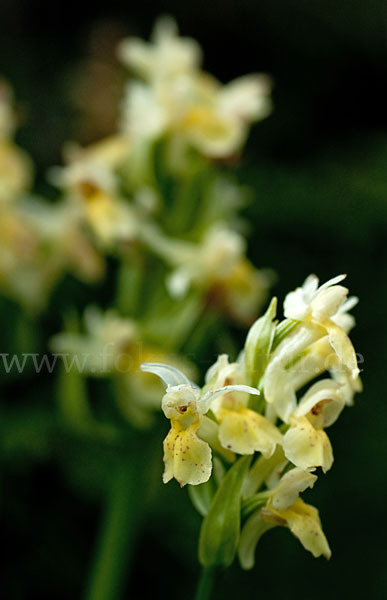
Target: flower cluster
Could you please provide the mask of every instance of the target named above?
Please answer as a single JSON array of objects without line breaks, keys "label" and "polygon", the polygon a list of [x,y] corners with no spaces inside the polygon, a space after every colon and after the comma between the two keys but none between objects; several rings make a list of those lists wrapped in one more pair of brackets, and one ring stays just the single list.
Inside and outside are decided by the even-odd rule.
[{"label": "flower cluster", "polygon": [[[164,442],[165,483],[174,477],[182,485],[200,486],[191,494],[197,507],[206,517],[203,524],[201,540],[201,559],[204,564],[225,563],[226,559],[219,558],[219,549],[209,552],[214,536],[211,515],[215,512],[220,523],[219,511],[226,510],[230,503],[230,481],[235,481],[241,472],[239,489],[235,491],[243,521],[241,533],[235,541],[234,554],[237,547],[241,564],[245,568],[253,567],[255,546],[263,532],[276,525],[286,526],[314,556],[330,556],[330,549],[322,530],[317,510],[303,501],[298,495],[317,481],[316,469],[320,467],[324,473],[331,468],[333,460],[332,446],[325,429],[334,423],[345,406],[352,404],[354,394],[361,390],[356,354],[347,334],[354,324],[354,318],[347,313],[358,301],[353,297],[347,299],[348,290],[340,284],[345,276],[341,275],[319,287],[317,276],[311,275],[302,286],[287,295],[284,304],[285,320],[276,322],[276,299],[272,300],[267,312],[250,328],[244,349],[237,362],[231,363],[226,355],[221,355],[207,373],[204,386],[201,390],[173,367],[157,364],[142,364],[142,370],[158,375],[167,386],[162,402],[163,413],[171,422],[171,429]],[[211,504],[203,507],[203,495],[211,483],[219,483]],[[219,479],[219,462],[226,473]],[[249,457],[249,465],[237,455]]]},{"label": "flower cluster", "polygon": [[195,40],[179,37],[176,25],[171,18],[158,20],[150,44],[132,37],[120,43],[119,56],[133,74],[125,87],[119,126],[114,134],[85,148],[69,142],[65,148],[65,166],[50,168],[49,179],[62,193],[58,202],[52,203],[32,195],[32,161],[12,142],[16,119],[9,88],[3,83],[0,88],[0,283],[1,291],[34,311],[44,308],[54,287],[67,271],[87,282],[99,281],[104,275],[107,255],[112,255],[122,266],[119,272],[140,271],[153,259],[163,263],[165,304],[175,305],[178,312],[194,299],[202,311],[209,307],[235,321],[250,324],[258,315],[270,284],[268,272],[259,271],[246,259],[246,245],[237,211],[245,201],[245,191],[213,159],[225,159],[240,152],[251,123],[265,117],[270,112],[269,85],[266,76],[250,75],[223,85],[201,69],[201,50]]},{"label": "flower cluster", "polygon": [[51,181],[62,190],[65,205],[71,207],[88,230],[100,252],[111,254],[128,264],[137,250],[153,253],[167,266],[166,286],[171,300],[179,303],[191,292],[201,296],[203,303],[214,306],[233,320],[250,324],[256,317],[271,281],[268,274],[254,268],[245,255],[245,241],[240,232],[237,211],[245,200],[245,191],[209,160],[215,158],[225,159],[240,151],[251,123],[269,114],[269,86],[266,77],[254,75],[242,78],[223,86],[200,68],[201,51],[195,40],[179,37],[175,22],[170,18],[158,20],[150,44],[134,38],[122,41],[118,55],[138,78],[129,80],[124,93],[120,127],[114,135],[87,148],[80,148],[74,144],[68,145],[65,154],[67,166],[50,169]]}]

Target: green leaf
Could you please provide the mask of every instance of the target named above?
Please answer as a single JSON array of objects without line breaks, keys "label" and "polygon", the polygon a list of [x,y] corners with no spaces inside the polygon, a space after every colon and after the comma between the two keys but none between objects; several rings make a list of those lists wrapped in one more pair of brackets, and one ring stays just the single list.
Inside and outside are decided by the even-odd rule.
[{"label": "green leaf", "polygon": [[241,515],[241,496],[243,483],[251,461],[251,456],[243,456],[229,469],[214,497],[207,515],[202,524],[199,542],[199,560],[204,567],[216,566],[229,566],[233,562],[239,542]]}]

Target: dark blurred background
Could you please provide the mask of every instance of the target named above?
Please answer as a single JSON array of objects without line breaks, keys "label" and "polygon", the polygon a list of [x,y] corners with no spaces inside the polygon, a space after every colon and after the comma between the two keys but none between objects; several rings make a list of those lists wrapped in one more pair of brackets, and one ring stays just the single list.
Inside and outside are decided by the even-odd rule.
[{"label": "dark blurred background", "polygon": [[[76,6],[44,1],[0,0],[0,72],[14,85],[22,124],[17,139],[37,160],[37,189],[46,190],[44,175],[48,166],[60,163],[62,143],[71,138],[86,143],[112,132],[116,115],[110,104],[118,99],[123,75],[114,58],[114,43],[128,33],[147,37],[158,14],[169,13],[177,18],[182,34],[197,38],[205,52],[205,68],[224,82],[245,73],[263,71],[273,76],[273,115],[252,130],[238,178],[254,189],[254,200],[245,212],[251,223],[249,254],[255,265],[273,267],[279,276],[273,292],[281,298],[314,271],[323,281],[341,272],[348,273],[347,284],[361,300],[354,313],[358,324],[351,337],[362,358],[364,392],[330,432],[336,459],[334,467],[305,498],[318,507],[334,555],[329,563],[313,559],[285,529],[278,528],[264,537],[258,549],[256,568],[245,574],[236,564],[220,578],[213,598],[247,598],[298,599],[385,598],[387,594],[386,541],[387,447],[386,356],[387,326],[387,90],[387,4],[381,0],[227,0],[207,2],[78,2]],[[31,421],[29,406],[51,396],[51,381],[32,379],[3,386],[4,402],[15,410],[7,411],[0,427],[1,500],[0,513],[3,548],[1,594],[5,598],[81,598],[101,511],[100,479],[110,470],[110,451],[58,435],[48,440],[45,412],[30,429],[21,427],[20,420]],[[155,490],[155,501],[141,526],[127,598],[191,598],[197,577],[196,544],[200,520],[175,482]],[[161,471],[161,456],[152,468]]]}]

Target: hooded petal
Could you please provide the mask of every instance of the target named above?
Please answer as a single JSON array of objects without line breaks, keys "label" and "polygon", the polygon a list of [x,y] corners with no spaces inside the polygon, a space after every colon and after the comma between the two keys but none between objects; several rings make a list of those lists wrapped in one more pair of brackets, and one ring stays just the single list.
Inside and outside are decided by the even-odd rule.
[{"label": "hooded petal", "polygon": [[142,371],[154,374],[158,376],[168,387],[172,387],[185,384],[194,386],[185,375],[178,369],[172,366],[164,364],[158,363],[142,363],[140,367]]},{"label": "hooded petal", "polygon": [[250,409],[244,408],[238,411],[224,410],[219,416],[219,439],[223,447],[231,450],[239,454],[252,454],[256,451],[261,452],[267,458],[273,455],[277,444],[282,444],[282,436],[277,428],[261,415]]},{"label": "hooded petal", "polygon": [[322,429],[315,429],[314,427],[306,417],[299,417],[291,420],[291,426],[284,436],[283,441],[284,452],[286,457],[294,464],[304,470],[312,469],[318,467],[322,467],[324,473],[331,468],[333,461],[333,454],[331,444],[327,435]]},{"label": "hooded petal", "polygon": [[172,421],[172,426],[170,431],[164,441],[164,458],[165,468],[163,476],[164,484],[174,478],[178,481],[181,487],[187,484],[194,485],[198,485],[207,481],[210,477],[212,468],[211,451],[209,445],[198,437],[196,432],[199,425],[198,421],[194,423],[186,429],[182,428],[179,422]]}]

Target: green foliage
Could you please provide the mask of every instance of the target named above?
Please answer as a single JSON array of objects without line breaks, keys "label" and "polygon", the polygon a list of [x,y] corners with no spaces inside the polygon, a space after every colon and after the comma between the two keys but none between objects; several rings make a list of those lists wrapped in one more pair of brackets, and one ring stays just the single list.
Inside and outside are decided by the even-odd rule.
[{"label": "green foliage", "polygon": [[251,457],[247,456],[241,458],[228,470],[213,499],[209,510],[202,523],[199,541],[199,560],[204,567],[218,566],[226,567],[231,565],[235,556],[238,544],[240,532],[241,504],[242,488],[245,477],[251,461]]}]

